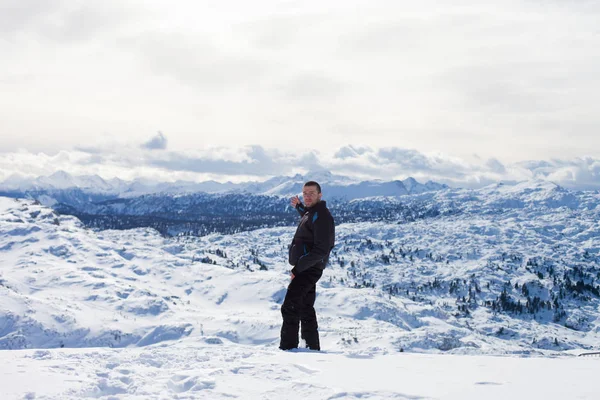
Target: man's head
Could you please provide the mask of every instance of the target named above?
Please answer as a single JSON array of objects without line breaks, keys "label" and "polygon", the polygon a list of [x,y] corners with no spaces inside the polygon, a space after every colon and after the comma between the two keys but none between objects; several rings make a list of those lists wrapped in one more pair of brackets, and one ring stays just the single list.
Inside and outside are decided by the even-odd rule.
[{"label": "man's head", "polygon": [[304,184],[302,192],[305,206],[309,207],[313,206],[320,201],[322,197],[321,188],[318,183],[313,181],[309,181]]}]

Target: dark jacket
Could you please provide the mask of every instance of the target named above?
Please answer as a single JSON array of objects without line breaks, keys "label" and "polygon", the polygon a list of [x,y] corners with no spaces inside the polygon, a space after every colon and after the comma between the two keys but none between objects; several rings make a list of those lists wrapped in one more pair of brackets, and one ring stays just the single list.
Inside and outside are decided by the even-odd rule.
[{"label": "dark jacket", "polygon": [[326,201],[321,200],[311,207],[307,209],[301,202],[295,207],[302,217],[289,249],[289,263],[294,266],[291,273],[299,274],[314,266],[324,269],[328,261],[330,252],[335,243],[335,233],[334,220],[326,206]]}]

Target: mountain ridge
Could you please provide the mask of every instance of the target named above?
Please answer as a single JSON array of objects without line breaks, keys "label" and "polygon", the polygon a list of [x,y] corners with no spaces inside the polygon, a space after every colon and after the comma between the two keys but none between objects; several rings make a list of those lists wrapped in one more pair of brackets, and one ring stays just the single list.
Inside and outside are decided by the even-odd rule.
[{"label": "mountain ridge", "polygon": [[391,181],[373,180],[360,182],[345,176],[335,175],[328,171],[320,170],[292,176],[275,176],[262,182],[222,183],[212,180],[201,182],[180,181],[170,182],[157,182],[144,179],[137,179],[129,182],[116,178],[105,180],[97,175],[73,176],[62,170],[47,176],[42,176],[32,179],[11,175],[0,184],[0,192],[27,193],[44,191],[49,192],[60,190],[79,189],[86,193],[105,195],[111,195],[117,197],[134,197],[147,194],[160,193],[166,194],[203,192],[208,193],[245,193],[290,196],[300,193],[304,183],[309,180],[317,180],[330,196],[337,197],[348,200],[363,197],[368,194],[377,195],[398,195],[422,193],[422,192],[447,189],[449,186],[429,181],[423,185],[413,178],[408,178],[403,181],[397,180]]}]

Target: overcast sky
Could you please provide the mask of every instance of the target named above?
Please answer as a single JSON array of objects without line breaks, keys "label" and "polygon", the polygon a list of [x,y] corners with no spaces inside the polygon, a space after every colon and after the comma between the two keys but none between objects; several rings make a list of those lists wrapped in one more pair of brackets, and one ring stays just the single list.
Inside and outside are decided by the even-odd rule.
[{"label": "overcast sky", "polygon": [[190,1],[108,0],[100,1],[50,0],[1,0],[0,9],[0,179],[13,172],[32,173],[58,168],[60,159],[106,176],[121,173],[187,177],[264,176],[316,165],[385,178],[407,176],[413,167],[424,176],[440,166],[454,178],[476,180],[510,175],[513,166],[533,165],[600,184],[600,1],[561,1],[557,0],[359,1]]}]

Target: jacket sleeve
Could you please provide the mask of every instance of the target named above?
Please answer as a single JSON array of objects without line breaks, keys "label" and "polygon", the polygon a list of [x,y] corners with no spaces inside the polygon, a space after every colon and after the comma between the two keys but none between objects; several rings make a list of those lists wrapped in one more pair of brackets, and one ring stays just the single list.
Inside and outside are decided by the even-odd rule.
[{"label": "jacket sleeve", "polygon": [[301,216],[303,216],[306,211],[306,209],[303,203],[299,203],[296,205],[296,209],[300,215]]},{"label": "jacket sleeve", "polygon": [[315,219],[313,226],[314,242],[312,249],[307,253],[300,257],[295,267],[292,271],[294,274],[301,273],[304,271],[320,262],[323,262],[329,255],[334,239],[334,232],[333,219],[330,217],[324,217]]}]

